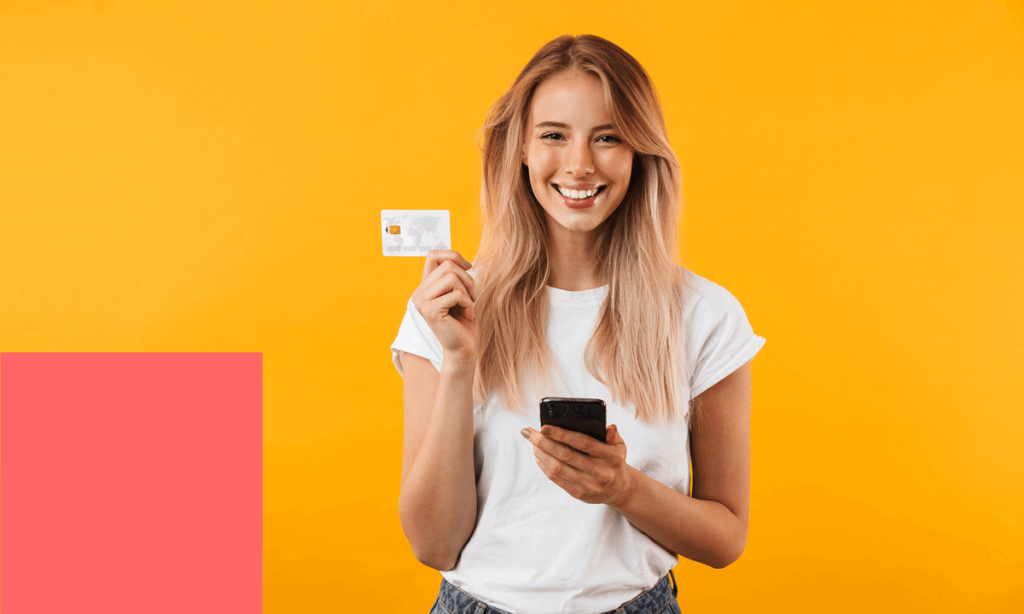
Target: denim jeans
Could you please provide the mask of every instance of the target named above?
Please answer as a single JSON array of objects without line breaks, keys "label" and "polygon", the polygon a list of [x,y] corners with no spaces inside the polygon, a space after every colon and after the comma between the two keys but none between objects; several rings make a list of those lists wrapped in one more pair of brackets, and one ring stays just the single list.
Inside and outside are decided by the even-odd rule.
[{"label": "denim jeans", "polygon": [[[678,588],[673,575],[670,570],[655,586],[612,610],[601,614],[682,614],[676,598]],[[465,592],[443,579],[438,596],[429,614],[509,614],[505,610],[501,610],[482,601]]]}]

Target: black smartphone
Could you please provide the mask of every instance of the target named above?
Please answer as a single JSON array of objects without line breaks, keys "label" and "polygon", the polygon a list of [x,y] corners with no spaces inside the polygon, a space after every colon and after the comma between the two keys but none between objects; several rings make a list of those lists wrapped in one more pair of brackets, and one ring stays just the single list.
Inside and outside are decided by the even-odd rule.
[{"label": "black smartphone", "polygon": [[606,405],[604,401],[599,399],[575,398],[555,398],[547,397],[540,400],[540,426],[550,425],[586,434],[606,444]]}]

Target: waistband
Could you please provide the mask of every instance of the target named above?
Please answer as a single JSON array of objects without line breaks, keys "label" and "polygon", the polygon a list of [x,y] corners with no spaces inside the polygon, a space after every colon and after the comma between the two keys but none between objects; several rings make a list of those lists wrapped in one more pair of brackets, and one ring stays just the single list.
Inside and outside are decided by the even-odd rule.
[{"label": "waistband", "polygon": [[[678,587],[671,569],[654,587],[641,593],[631,600],[622,604],[616,608],[601,614],[649,614],[657,612],[678,595]],[[510,614],[506,611],[489,605],[443,579],[440,589],[439,600],[444,609],[453,614]]]}]

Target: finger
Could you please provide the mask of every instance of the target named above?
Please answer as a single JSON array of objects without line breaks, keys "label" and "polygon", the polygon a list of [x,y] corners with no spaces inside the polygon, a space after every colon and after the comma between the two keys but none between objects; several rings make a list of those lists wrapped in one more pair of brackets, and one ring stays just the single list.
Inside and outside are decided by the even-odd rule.
[{"label": "finger", "polygon": [[439,269],[431,276],[437,275],[435,279],[425,281],[420,294],[423,299],[430,301],[438,298],[454,290],[462,290],[468,295],[470,294],[469,289],[465,283],[463,278],[455,271],[443,271]]},{"label": "finger", "polygon": [[578,485],[566,480],[558,475],[554,476],[549,476],[550,481],[551,481],[562,489],[572,497],[583,502],[589,503],[587,491],[582,488]]},{"label": "finger", "polygon": [[561,488],[571,496],[577,499],[581,500],[584,495],[584,490],[578,485],[556,474],[548,474],[544,467],[541,465],[541,461],[538,458],[537,462],[538,466],[549,480]]},{"label": "finger", "polygon": [[424,276],[446,260],[451,260],[459,264],[466,269],[471,268],[472,264],[462,257],[460,253],[454,250],[430,250],[427,254],[424,271]]},{"label": "finger", "polygon": [[618,433],[617,426],[615,425],[611,425],[606,428],[606,440],[608,444],[613,445],[617,445],[621,442],[621,438]]},{"label": "finger", "polygon": [[606,445],[589,435],[550,425],[545,425],[540,431],[555,441],[562,443],[583,453],[589,456],[599,456],[606,452],[599,447]]},{"label": "finger", "polygon": [[435,296],[427,301],[427,311],[435,318],[442,318],[450,314],[452,309],[460,306],[467,319],[472,321],[475,316],[475,306],[466,289],[457,277],[449,275],[439,280],[427,290],[427,296]]},{"label": "finger", "polygon": [[[466,288],[463,278],[455,271],[451,269],[457,265],[447,262],[432,273],[413,293],[412,301],[417,310],[426,319],[443,317],[445,311],[434,302],[439,298],[455,291],[463,291],[472,300],[472,290]],[[444,305],[445,309],[455,305],[457,301]]]},{"label": "finger", "polygon": [[467,320],[475,321],[475,309],[473,304],[464,289],[456,289],[438,298],[432,303],[433,307],[438,310],[438,318],[442,318],[446,315],[454,316],[459,315],[464,315]]},{"label": "finger", "polygon": [[593,481],[587,474],[572,466],[562,462],[557,458],[535,445],[534,448],[534,456],[544,473],[548,478],[558,477],[573,484],[583,491],[589,491],[588,485]]},{"label": "finger", "polygon": [[563,463],[559,463],[557,458],[548,455],[536,446],[534,448],[534,456],[537,460],[537,466],[540,467],[545,476],[563,490],[573,497],[582,500],[586,496],[589,491],[585,486],[567,476],[567,472],[574,470]]},{"label": "finger", "polygon": [[[593,461],[589,455],[565,444],[560,443],[543,431],[554,432],[553,426],[547,425],[531,440],[535,446],[554,458],[575,468],[585,471],[590,471],[594,469]],[[572,433],[563,429],[558,429],[559,431]]]},{"label": "finger", "polygon": [[446,260],[451,260],[462,266],[462,268],[467,269],[471,268],[472,264],[462,257],[460,253],[454,250],[430,250],[427,254],[424,268],[423,279],[438,266]]},{"label": "finger", "polygon": [[427,287],[437,282],[436,280],[453,274],[459,278],[468,291],[471,297],[475,298],[474,290],[475,288],[475,281],[471,275],[461,266],[452,260],[445,260],[429,274],[425,276],[420,285]]}]

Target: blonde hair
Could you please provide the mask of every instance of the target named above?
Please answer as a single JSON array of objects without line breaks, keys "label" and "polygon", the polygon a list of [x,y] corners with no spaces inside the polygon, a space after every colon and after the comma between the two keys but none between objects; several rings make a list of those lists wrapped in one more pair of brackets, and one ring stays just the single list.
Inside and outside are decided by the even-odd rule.
[{"label": "blonde hair", "polygon": [[625,142],[635,151],[630,182],[622,203],[599,228],[597,276],[609,289],[584,357],[587,371],[608,387],[616,404],[634,403],[638,420],[651,423],[685,416],[689,424],[687,368],[684,349],[683,303],[686,284],[678,262],[677,223],[681,199],[679,164],[668,142],[666,128],[655,89],[644,69],[630,54],[611,42],[594,35],[562,36],[544,45],[527,64],[508,91],[491,107],[483,128],[482,239],[473,264],[481,267],[475,290],[479,346],[473,394],[481,400],[498,390],[507,408],[522,414],[525,409],[524,380],[537,392],[535,376],[542,373],[548,386],[553,358],[545,339],[548,304],[547,282],[551,275],[546,217],[530,186],[529,173],[521,158],[526,122],[535,89],[546,77],[568,70],[581,70],[600,79],[613,122]]}]

